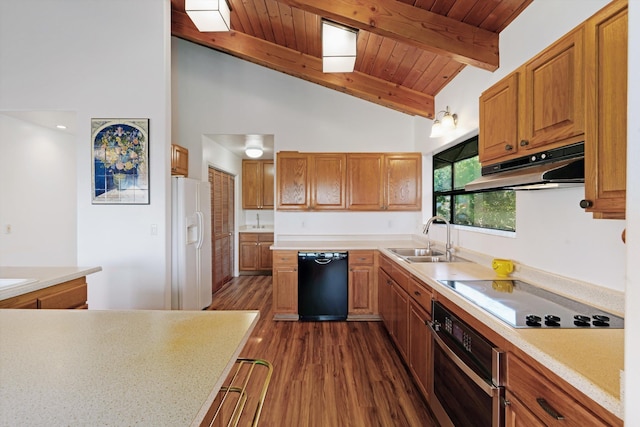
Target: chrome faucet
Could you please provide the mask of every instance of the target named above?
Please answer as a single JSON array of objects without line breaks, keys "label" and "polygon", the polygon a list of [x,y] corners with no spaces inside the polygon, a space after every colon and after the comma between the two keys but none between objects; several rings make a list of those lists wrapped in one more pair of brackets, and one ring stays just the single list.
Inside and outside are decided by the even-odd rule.
[{"label": "chrome faucet", "polygon": [[427,248],[430,249],[431,243],[428,237],[428,233],[430,225],[436,220],[441,220],[446,224],[447,230],[446,245],[445,256],[447,261],[451,261],[452,253],[452,247],[450,233],[451,225],[449,221],[445,218],[437,215],[430,218],[426,222],[423,227],[423,232],[427,237]]},{"label": "chrome faucet", "polygon": [[260,226],[260,220],[259,213],[256,214],[257,218],[257,227],[259,230]]}]

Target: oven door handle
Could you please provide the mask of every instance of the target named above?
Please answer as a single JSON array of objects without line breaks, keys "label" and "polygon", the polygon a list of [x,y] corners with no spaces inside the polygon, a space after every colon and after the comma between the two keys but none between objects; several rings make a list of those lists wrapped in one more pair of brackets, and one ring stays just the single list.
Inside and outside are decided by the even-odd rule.
[{"label": "oven door handle", "polygon": [[500,388],[489,383],[482,378],[460,359],[458,355],[442,340],[435,329],[432,321],[429,325],[434,341],[455,365],[463,371],[465,375],[469,378],[488,395],[494,397],[500,392]]}]

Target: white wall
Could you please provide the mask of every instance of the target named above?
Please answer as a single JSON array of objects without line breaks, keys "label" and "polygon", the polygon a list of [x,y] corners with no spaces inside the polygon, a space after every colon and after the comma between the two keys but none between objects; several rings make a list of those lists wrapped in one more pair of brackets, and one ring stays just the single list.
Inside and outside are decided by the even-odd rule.
[{"label": "white wall", "polygon": [[[169,210],[169,171],[170,96],[169,61],[170,7],[169,0],[109,1],[45,0],[23,0],[18,2],[0,1],[0,110],[53,110],[76,111],[78,116],[78,130],[75,142],[77,181],[77,264],[85,266],[103,266],[103,272],[89,276],[89,305],[93,308],[165,308],[170,289]],[[90,118],[150,118],[150,205],[90,205],[91,162]],[[151,224],[158,224],[158,235],[151,235]],[[47,240],[51,235],[45,232],[40,238]]]},{"label": "white wall", "polygon": [[[77,198],[76,183],[76,146],[74,137],[64,132],[52,130],[0,113],[0,266],[64,266],[76,264],[76,202]],[[9,233],[5,227],[10,227]]]},{"label": "white wall", "polygon": [[[594,220],[577,205],[584,196],[584,187],[571,188],[517,193],[517,203],[516,231],[514,238],[490,235],[464,230],[456,230],[456,243],[466,248],[499,257],[506,257],[539,269],[623,292],[625,279],[625,246],[619,237],[627,222],[611,220]],[[439,110],[448,105],[459,117],[459,125],[454,136],[427,141],[427,151],[437,151],[462,139],[461,135],[478,132],[478,99],[482,91],[486,89],[582,22],[606,4],[607,0],[563,0],[562,2],[544,1],[532,2],[525,10],[500,36],[500,68],[494,73],[467,67],[435,99]],[[434,229],[434,236],[444,240],[442,229]],[[427,156],[426,165],[431,166],[431,156]]]},{"label": "white wall", "polygon": [[[416,151],[413,117],[271,70],[189,42],[173,38],[172,43],[173,77],[173,140],[190,149],[190,176],[201,177],[199,144],[203,135],[224,134],[273,134],[275,152],[287,150],[341,152]],[[274,215],[276,235],[303,234],[307,235],[346,234],[383,234],[412,233],[419,228],[423,216],[419,213],[304,213],[276,211]]]}]

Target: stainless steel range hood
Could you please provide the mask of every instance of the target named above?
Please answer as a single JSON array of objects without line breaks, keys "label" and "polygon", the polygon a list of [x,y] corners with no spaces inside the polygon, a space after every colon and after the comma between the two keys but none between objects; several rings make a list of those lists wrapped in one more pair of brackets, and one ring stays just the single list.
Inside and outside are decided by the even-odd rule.
[{"label": "stainless steel range hood", "polygon": [[503,163],[482,167],[483,176],[465,185],[465,191],[474,191],[496,189],[532,190],[574,186],[584,183],[584,144],[580,143],[569,146],[534,154]]}]

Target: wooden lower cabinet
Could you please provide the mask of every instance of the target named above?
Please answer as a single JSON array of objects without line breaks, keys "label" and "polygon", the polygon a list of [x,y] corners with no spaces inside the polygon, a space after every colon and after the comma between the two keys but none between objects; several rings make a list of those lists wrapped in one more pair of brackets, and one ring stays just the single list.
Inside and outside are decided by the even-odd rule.
[{"label": "wooden lower cabinet", "polygon": [[349,251],[348,303],[348,310],[349,320],[367,320],[378,319],[378,305],[377,276],[375,273],[375,251]]},{"label": "wooden lower cabinet", "polygon": [[0,301],[0,308],[47,309],[84,309],[88,308],[87,301],[87,286],[85,277],[81,277],[76,279],[7,299]]},{"label": "wooden lower cabinet", "polygon": [[298,320],[298,256],[297,251],[273,251],[273,306],[274,318],[277,320]]},{"label": "wooden lower cabinet", "polygon": [[431,367],[431,336],[428,324],[431,320],[431,305],[432,291],[430,287],[412,277],[382,256],[380,256],[378,273],[379,311],[388,332],[411,372],[422,394],[428,399],[428,395]]},{"label": "wooden lower cabinet", "polygon": [[272,269],[272,255],[270,247],[273,243],[273,233],[240,233],[239,238],[239,269],[241,272],[254,271],[267,271]]},{"label": "wooden lower cabinet", "polygon": [[507,427],[539,425],[554,426],[588,426],[592,427],[605,426],[623,426],[622,421],[600,407],[578,391],[569,389],[571,387],[541,366],[534,366],[534,361],[526,361],[522,358],[510,352],[507,356],[507,391],[511,399],[507,398]]},{"label": "wooden lower cabinet", "polygon": [[[432,319],[431,314],[431,291],[423,287],[416,281],[412,278],[412,285],[413,289],[410,293],[409,312],[409,320],[408,324],[409,332],[408,365],[420,390],[427,399],[429,394],[430,369],[431,361],[431,336],[430,329],[428,325]],[[423,305],[423,301],[428,301],[427,306]]]},{"label": "wooden lower cabinet", "polygon": [[525,427],[544,426],[544,424],[523,404],[511,393],[508,390],[505,394],[505,402],[507,403],[505,406],[505,427]]}]

